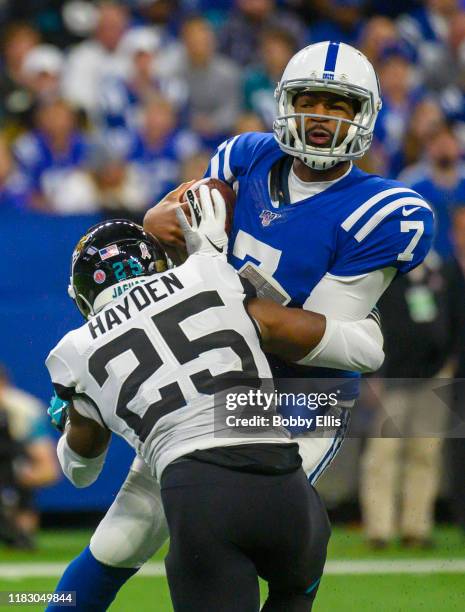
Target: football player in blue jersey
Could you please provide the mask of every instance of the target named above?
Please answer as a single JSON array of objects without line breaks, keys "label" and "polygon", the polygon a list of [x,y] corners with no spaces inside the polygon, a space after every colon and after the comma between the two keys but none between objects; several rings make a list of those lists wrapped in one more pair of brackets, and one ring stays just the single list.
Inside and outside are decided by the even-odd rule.
[{"label": "football player in blue jersey", "polygon": [[[274,363],[277,376],[309,376],[346,378],[355,383],[366,359],[366,327],[348,336],[341,332],[340,321],[359,321],[363,325],[369,312],[397,274],[404,274],[422,262],[431,246],[434,222],[430,207],[420,195],[397,182],[362,172],[352,163],[369,149],[381,101],[377,76],[370,62],[357,50],[343,43],[324,42],[306,47],[291,59],[276,90],[278,113],[272,134],[250,133],[237,136],[220,145],[212,159],[206,175],[227,181],[236,188],[237,198],[230,240],[230,262],[245,276],[270,278],[290,304],[324,314],[327,318],[326,331],[320,344],[293,370],[281,362]],[[142,461],[137,458],[122,489],[92,538],[90,546],[68,568],[58,586],[62,590],[75,590],[80,585],[81,610],[104,610],[114,598],[119,588],[161,545],[167,534],[159,503],[159,490]],[[176,190],[147,213],[144,226],[167,245],[178,247],[183,245],[183,236],[175,213],[186,187]],[[346,426],[346,420],[333,437],[299,439],[300,453],[311,484],[321,475],[339,449]],[[356,395],[358,385],[352,384],[346,398],[348,406]],[[372,328],[369,333],[379,334],[379,329]]]}]

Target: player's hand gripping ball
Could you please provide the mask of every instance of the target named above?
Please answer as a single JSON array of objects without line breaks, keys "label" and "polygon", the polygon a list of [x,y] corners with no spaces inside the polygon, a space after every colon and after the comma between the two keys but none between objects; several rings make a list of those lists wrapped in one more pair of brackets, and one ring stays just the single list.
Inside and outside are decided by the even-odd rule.
[{"label": "player's hand gripping ball", "polygon": [[225,230],[228,236],[231,230],[236,199],[236,194],[229,184],[219,179],[213,178],[205,178],[199,180],[187,189],[183,198],[184,202],[192,204],[195,199],[199,203],[199,190],[202,185],[206,185],[210,192],[215,189],[219,191],[223,198],[226,206],[226,213]]},{"label": "player's hand gripping ball", "polygon": [[216,188],[224,198],[226,209],[226,216],[225,229],[228,234],[231,228],[236,196],[232,188],[226,183],[218,179],[208,178],[181,184],[147,212],[144,221],[144,229],[158,239],[162,244],[168,256],[175,265],[181,265],[187,257],[184,235],[175,210],[181,206],[190,222],[190,212],[188,198],[198,200],[200,186],[205,185],[211,190]]},{"label": "player's hand gripping ball", "polygon": [[176,209],[177,217],[185,238],[186,248],[189,255],[200,253],[212,256],[227,255],[228,237],[225,230],[226,224],[226,203],[224,197],[217,188],[210,188],[211,181],[202,183],[194,190],[188,189],[185,194],[188,210],[188,219],[182,207]]}]

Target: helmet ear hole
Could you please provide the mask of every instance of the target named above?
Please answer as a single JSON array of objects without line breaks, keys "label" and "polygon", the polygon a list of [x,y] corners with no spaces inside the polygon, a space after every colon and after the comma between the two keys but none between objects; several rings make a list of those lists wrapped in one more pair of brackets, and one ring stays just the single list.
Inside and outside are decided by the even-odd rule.
[{"label": "helmet ear hole", "polygon": [[93,314],[93,310],[92,306],[86,299],[83,295],[79,294],[77,294],[75,298],[76,304],[81,313],[86,319],[91,315]]}]

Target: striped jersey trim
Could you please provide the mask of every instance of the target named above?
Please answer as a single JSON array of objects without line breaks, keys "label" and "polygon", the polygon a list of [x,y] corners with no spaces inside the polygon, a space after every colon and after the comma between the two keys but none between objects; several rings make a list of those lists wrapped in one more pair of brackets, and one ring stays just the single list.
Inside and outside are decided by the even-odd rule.
[{"label": "striped jersey trim", "polygon": [[212,178],[220,178],[219,174],[220,164],[220,155],[224,148],[225,149],[228,143],[226,142],[221,143],[218,148],[216,153],[211,160],[210,165],[210,173],[209,173]]},{"label": "striped jersey trim", "polygon": [[359,243],[370,234],[383,220],[387,216],[393,212],[393,211],[408,205],[413,205],[430,210],[431,210],[428,204],[423,200],[418,197],[404,197],[396,200],[384,206],[373,215],[357,232],[354,237]]},{"label": "striped jersey trim", "polygon": [[239,137],[239,134],[229,141],[226,147],[224,157],[224,170],[223,172],[225,181],[230,183],[235,177],[231,170],[230,165],[230,157],[232,149],[236,141]]},{"label": "striped jersey trim", "polygon": [[344,230],[349,231],[363,216],[366,213],[377,204],[384,199],[397,194],[412,194],[418,198],[420,197],[418,193],[406,187],[400,188],[392,188],[381,192],[373,196],[354,211],[344,220],[341,226]]},{"label": "striped jersey trim", "polygon": [[350,411],[346,408],[343,418],[343,420],[335,436],[331,445],[322,460],[308,477],[310,484],[314,485],[318,479],[332,461],[337,454],[341,446],[349,426],[350,420]]}]

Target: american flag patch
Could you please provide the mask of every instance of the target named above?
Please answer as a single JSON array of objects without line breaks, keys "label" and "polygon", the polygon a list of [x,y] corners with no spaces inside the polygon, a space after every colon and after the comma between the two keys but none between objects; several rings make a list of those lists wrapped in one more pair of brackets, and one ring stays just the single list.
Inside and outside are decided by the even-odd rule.
[{"label": "american flag patch", "polygon": [[99,254],[102,261],[120,254],[119,250],[118,245],[114,244],[99,250]]}]

